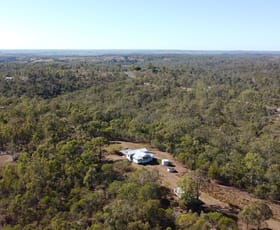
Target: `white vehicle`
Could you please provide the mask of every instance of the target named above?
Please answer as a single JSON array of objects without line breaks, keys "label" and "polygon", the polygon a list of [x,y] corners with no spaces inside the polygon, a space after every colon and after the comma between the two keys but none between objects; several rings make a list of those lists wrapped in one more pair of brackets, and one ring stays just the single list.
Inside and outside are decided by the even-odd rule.
[{"label": "white vehicle", "polygon": [[167,171],[171,173],[176,172],[176,169],[173,167],[169,167],[168,166]]},{"label": "white vehicle", "polygon": [[170,165],[170,161],[167,159],[162,159],[161,163],[163,166],[167,166]]}]

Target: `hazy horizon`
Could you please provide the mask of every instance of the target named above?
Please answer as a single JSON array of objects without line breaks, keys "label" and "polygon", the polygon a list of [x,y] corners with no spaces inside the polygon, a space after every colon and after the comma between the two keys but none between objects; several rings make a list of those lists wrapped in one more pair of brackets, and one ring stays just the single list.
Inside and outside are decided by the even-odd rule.
[{"label": "hazy horizon", "polygon": [[280,50],[194,50],[172,49],[0,49],[0,54],[27,54],[58,55],[62,55],[66,54],[73,55],[113,55],[144,54],[280,54]]}]

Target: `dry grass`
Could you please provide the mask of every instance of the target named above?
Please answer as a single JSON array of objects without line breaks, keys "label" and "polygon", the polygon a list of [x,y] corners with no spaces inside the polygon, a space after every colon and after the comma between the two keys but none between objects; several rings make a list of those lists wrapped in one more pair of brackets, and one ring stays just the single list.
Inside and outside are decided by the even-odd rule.
[{"label": "dry grass", "polygon": [[5,164],[13,162],[13,159],[11,155],[0,155],[0,167],[3,167]]}]

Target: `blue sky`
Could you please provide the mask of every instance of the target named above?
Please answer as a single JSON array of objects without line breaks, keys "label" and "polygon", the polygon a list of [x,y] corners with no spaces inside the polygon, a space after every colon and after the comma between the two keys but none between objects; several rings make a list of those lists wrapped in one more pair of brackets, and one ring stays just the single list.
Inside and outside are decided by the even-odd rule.
[{"label": "blue sky", "polygon": [[280,0],[136,0],[30,0],[0,0],[0,49],[169,49],[204,50],[280,50]]}]

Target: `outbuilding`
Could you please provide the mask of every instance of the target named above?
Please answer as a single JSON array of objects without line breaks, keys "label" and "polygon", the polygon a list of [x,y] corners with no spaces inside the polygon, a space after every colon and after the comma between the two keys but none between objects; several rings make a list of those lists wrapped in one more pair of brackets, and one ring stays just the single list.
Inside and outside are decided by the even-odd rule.
[{"label": "outbuilding", "polygon": [[167,159],[162,159],[161,164],[165,166],[169,166],[170,165],[170,161]]},{"label": "outbuilding", "polygon": [[180,187],[175,187],[173,190],[174,193],[176,193],[174,194],[180,198],[182,197],[182,195],[186,192]]}]

